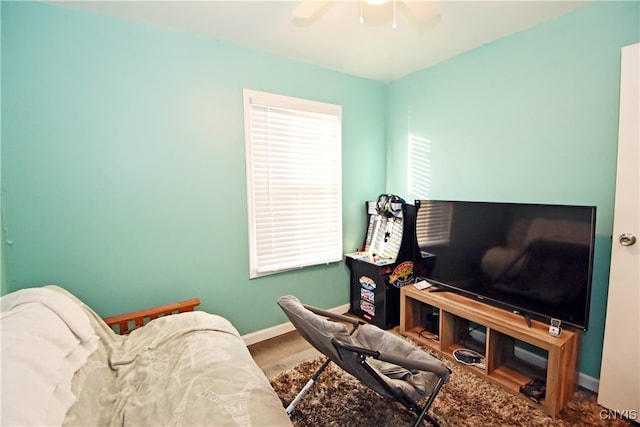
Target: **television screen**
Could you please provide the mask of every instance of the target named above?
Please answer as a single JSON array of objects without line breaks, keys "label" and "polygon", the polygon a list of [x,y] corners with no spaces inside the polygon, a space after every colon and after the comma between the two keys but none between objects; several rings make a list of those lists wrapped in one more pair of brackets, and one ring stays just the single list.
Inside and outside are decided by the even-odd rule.
[{"label": "television screen", "polygon": [[592,274],[596,208],[592,206],[577,206],[433,200],[416,200],[416,235],[418,250],[414,260],[414,273],[444,290],[457,291],[467,296],[482,299],[491,304],[548,322],[552,317],[587,331]]}]

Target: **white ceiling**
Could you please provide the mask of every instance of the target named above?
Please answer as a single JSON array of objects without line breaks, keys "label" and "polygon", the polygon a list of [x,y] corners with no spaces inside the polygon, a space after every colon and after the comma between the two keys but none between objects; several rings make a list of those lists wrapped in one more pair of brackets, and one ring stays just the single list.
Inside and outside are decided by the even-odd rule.
[{"label": "white ceiling", "polygon": [[320,8],[320,13],[308,19],[293,18],[292,11],[301,1],[227,1],[213,0],[189,1],[185,0],[161,1],[51,1],[56,4],[152,25],[169,28],[272,53],[276,55],[366,78],[388,82],[505,36],[520,31],[579,8],[593,1],[546,1],[506,0],[490,1],[424,0],[420,6],[434,17],[422,16],[422,22],[412,19],[404,0],[396,0],[396,29],[392,28],[394,0],[380,6],[363,5],[364,24],[360,23],[360,0],[332,0]]}]

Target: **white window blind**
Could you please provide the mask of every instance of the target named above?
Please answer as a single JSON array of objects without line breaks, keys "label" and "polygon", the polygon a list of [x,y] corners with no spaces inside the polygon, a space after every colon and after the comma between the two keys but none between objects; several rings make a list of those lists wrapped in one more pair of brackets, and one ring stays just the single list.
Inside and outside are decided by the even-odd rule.
[{"label": "white window blind", "polygon": [[341,121],[341,106],[254,91],[244,90],[245,130],[250,256],[250,278],[287,270],[342,260]]}]

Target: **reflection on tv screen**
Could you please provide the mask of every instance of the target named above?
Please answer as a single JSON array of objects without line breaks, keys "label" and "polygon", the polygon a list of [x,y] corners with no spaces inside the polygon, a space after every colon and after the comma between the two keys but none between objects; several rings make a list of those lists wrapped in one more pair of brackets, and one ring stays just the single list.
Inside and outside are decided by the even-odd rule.
[{"label": "reflection on tv screen", "polygon": [[451,291],[458,291],[468,296],[482,298],[508,309],[521,311],[546,321],[552,317],[586,330],[588,322],[595,230],[596,207],[508,203],[416,200],[416,237],[419,250],[414,259],[416,275],[428,278]]}]

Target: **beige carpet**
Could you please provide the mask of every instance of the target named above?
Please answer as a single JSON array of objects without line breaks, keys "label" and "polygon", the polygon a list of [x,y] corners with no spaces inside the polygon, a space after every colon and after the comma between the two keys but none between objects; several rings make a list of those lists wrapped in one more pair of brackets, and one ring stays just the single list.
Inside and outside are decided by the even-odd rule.
[{"label": "beige carpet", "polygon": [[[603,419],[603,408],[597,405],[595,394],[578,391],[564,409],[555,417],[546,416],[541,410],[530,405],[525,400],[491,384],[452,362],[444,361],[453,371],[450,382],[444,386],[429,412],[443,427],[464,426],[607,426],[632,426],[631,422],[619,419]],[[301,402],[296,406],[292,420],[295,426],[363,426],[399,426],[412,425],[416,416],[397,403],[389,401],[362,385],[358,381],[332,363]],[[286,407],[322,363],[324,356],[311,361],[307,361],[272,378],[270,382]]]}]

